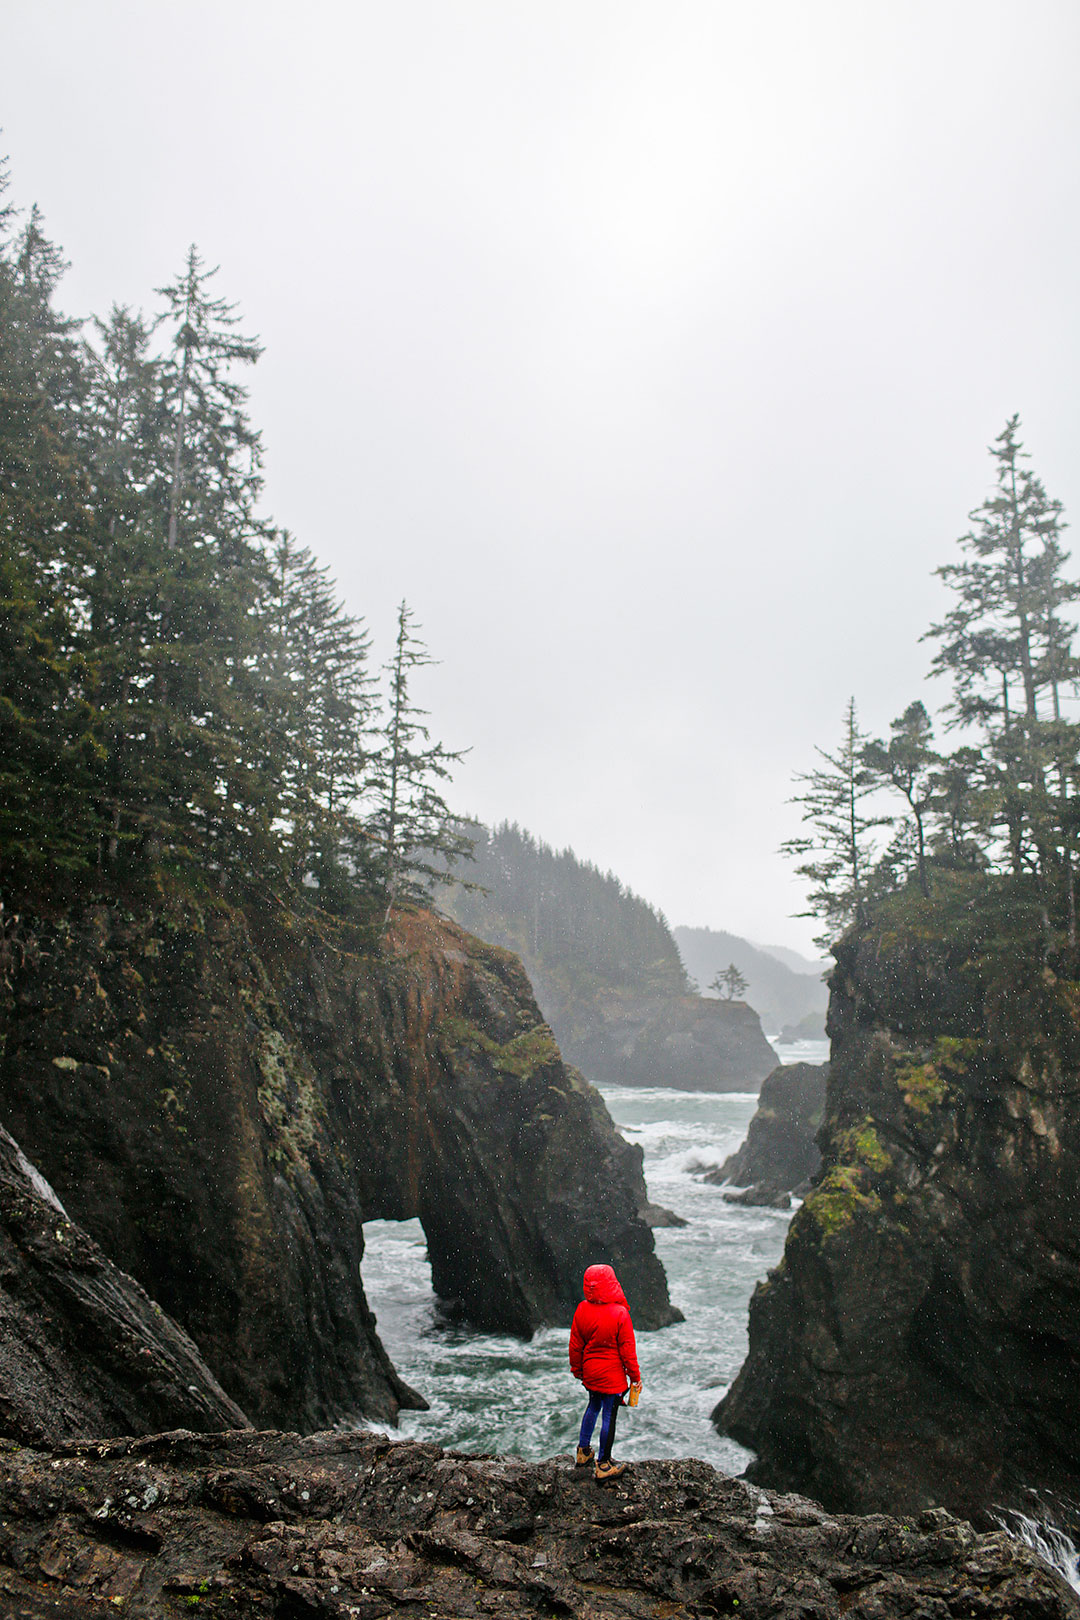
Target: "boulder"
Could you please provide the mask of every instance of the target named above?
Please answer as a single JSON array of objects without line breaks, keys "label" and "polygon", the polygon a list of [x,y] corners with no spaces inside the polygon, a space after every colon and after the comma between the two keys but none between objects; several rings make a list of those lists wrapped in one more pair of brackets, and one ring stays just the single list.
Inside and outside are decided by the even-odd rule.
[{"label": "boulder", "polygon": [[791,1195],[804,1196],[822,1161],[815,1137],[821,1123],[825,1100],[827,1066],[800,1064],[778,1066],[763,1082],[756,1110],[743,1145],[720,1166],[705,1172],[701,1179],[720,1186],[731,1184],[740,1190],[724,1194],[729,1202],[789,1208]]},{"label": "boulder", "polygon": [[187,1334],[173,1322],[133,1279],[114,1266],[88,1234],[70,1219],[52,1188],[5,1129],[0,1129],[0,1432],[28,1445],[103,1434],[141,1435],[164,1426],[206,1431],[247,1427],[246,1416],[218,1385]]}]

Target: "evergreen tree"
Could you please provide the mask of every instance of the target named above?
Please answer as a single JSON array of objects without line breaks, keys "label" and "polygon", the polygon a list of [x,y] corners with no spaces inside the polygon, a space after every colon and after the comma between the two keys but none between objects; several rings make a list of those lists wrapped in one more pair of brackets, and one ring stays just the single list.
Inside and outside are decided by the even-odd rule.
[{"label": "evergreen tree", "polygon": [[364,789],[367,758],[364,737],[371,721],[374,701],[367,665],[370,639],[360,622],[346,612],[325,569],[284,530],[273,537],[269,558],[269,586],[260,608],[267,648],[265,657],[273,707],[270,733],[278,779],[279,807],[289,848],[289,867],[294,880],[333,886],[363,858],[363,839],[356,820],[356,804]]},{"label": "evergreen tree", "polygon": [[902,715],[891,723],[891,734],[888,744],[876,739],[867,743],[862,750],[862,761],[873,777],[902,794],[908,805],[914,832],[914,853],[917,878],[923,894],[930,895],[926,855],[926,821],[932,803],[939,757],[931,747],[932,723],[923,702],[917,701],[909,705]]},{"label": "evergreen tree", "polygon": [[1071,650],[1073,627],[1062,618],[1062,609],[1080,598],[1080,586],[1065,579],[1062,505],[1048,497],[1043,484],[1025,464],[1027,457],[1018,436],[1019,417],[1011,416],[991,451],[996,465],[996,489],[972,515],[973,527],[959,542],[965,554],[961,562],[942,566],[938,572],[955,594],[954,606],[927,634],[940,643],[931,668],[952,678],[951,724],[979,724],[998,767],[998,796],[1010,863],[1015,873],[1025,870],[1029,843],[1038,870],[1047,881],[1062,862],[1061,806],[1047,788],[1047,769],[1056,767],[1061,797],[1067,797],[1070,761],[1075,759],[1078,733],[1061,719],[1061,685],[1075,681],[1078,666]]},{"label": "evergreen tree", "polygon": [[163,371],[163,404],[171,432],[171,463],[168,470],[167,545],[173,551],[184,532],[190,540],[218,539],[219,543],[248,534],[254,526],[254,507],[261,484],[261,448],[259,436],[251,427],[246,414],[247,390],[235,380],[234,367],[256,363],[262,351],[257,340],[240,335],[236,306],[210,295],[210,285],[219,268],[206,269],[195,245],[191,245],[183,274],[159,291],[167,306],[164,318],[172,333],[172,352]]},{"label": "evergreen tree", "polygon": [[732,962],[727,968],[715,976],[709,987],[724,999],[733,1000],[743,998],[748,988],[748,980]]},{"label": "evergreen tree", "polygon": [[1063,527],[1061,503],[1048,497],[1040,480],[1023,464],[1028,458],[1018,437],[1019,417],[1011,416],[991,451],[996,463],[996,490],[970,515],[974,526],[958,542],[966,554],[962,562],[943,565],[937,571],[957,598],[945,619],[926,634],[941,643],[931,668],[952,678],[955,692],[951,708],[956,723],[977,721],[1001,731],[1022,720],[1038,720],[1040,694],[1058,687],[1076,671],[1066,646],[1073,627],[1062,624],[1059,609],[1080,597],[1080,586],[1067,582],[1061,574],[1066,555],[1059,541]]},{"label": "evergreen tree", "polygon": [[[88,528],[91,523],[87,488],[78,463],[73,425],[82,394],[74,326],[52,309],[53,292],[64,263],[44,235],[36,208],[23,230],[4,242],[0,255],[0,871],[9,881],[88,865],[96,831],[93,800],[95,752],[88,730],[79,640]],[[9,230],[13,213],[5,206],[0,221]]]},{"label": "evergreen tree", "polygon": [[386,722],[368,750],[373,710],[366,631],[343,606],[326,571],[287,534],[273,534],[258,516],[260,447],[236,373],[260,354],[193,248],[157,320],[119,306],[87,331],[57,312],[53,298],[65,266],[36,209],[16,228],[0,169],[0,878],[6,884],[97,865],[116,877],[141,877],[164,865],[241,888],[283,884],[320,905],[353,911],[419,894],[468,846],[438,791],[458,755],[432,743],[408,687],[413,670],[428,661],[402,606]]},{"label": "evergreen tree", "polygon": [[[109,518],[93,577],[91,614],[98,723],[106,759],[105,812],[109,861],[123,854],[197,863],[212,875],[231,869],[241,875],[276,865],[277,781],[266,732],[265,670],[259,656],[256,608],[266,583],[255,504],[260,486],[258,437],[246,419],[244,392],[230,368],[257,360],[259,345],[237,335],[235,309],[207,291],[212,275],[192,248],[182,277],[162,291],[167,310],[153,325],[121,309],[96,326],[91,369],[90,455]],[[151,353],[151,337],[161,327],[170,335],[165,355]]]},{"label": "evergreen tree", "polygon": [[864,805],[880,784],[874,771],[865,762],[864,752],[868,739],[859,727],[854,697],[846,708],[841,742],[835,754],[816,749],[824,764],[812,772],[798,774],[795,780],[805,784],[805,790],[791,801],[803,806],[802,819],[813,827],[812,833],[783,843],[782,852],[802,859],[795,871],[810,880],[809,909],[804,915],[820,916],[827,927],[816,943],[826,946],[853,921],[863,921],[870,889],[872,846],[869,836],[874,828],[888,824],[890,818],[866,812]]},{"label": "evergreen tree", "polygon": [[414,704],[409,690],[413,672],[434,662],[413,630],[413,615],[403,600],[398,610],[395,652],[386,667],[389,689],[381,726],[374,732],[374,746],[369,758],[367,782],[369,810],[365,825],[374,850],[373,869],[385,901],[386,921],[394,905],[404,900],[426,900],[432,883],[452,882],[452,865],[471,852],[471,842],[451,814],[438,786],[451,778],[451,767],[463,757],[463,751],[454,752],[432,741],[424,720],[427,712]]},{"label": "evergreen tree", "polygon": [[92,319],[93,341],[83,345],[88,385],[81,426],[86,456],[102,500],[112,504],[108,527],[114,537],[121,519],[134,522],[152,484],[161,459],[161,398],[163,365],[150,349],[155,325],[125,306],[114,306],[107,320]]},{"label": "evergreen tree", "polygon": [[998,801],[998,785],[995,766],[986,760],[981,750],[971,746],[965,746],[941,758],[932,780],[930,847],[935,865],[956,870],[983,871],[988,863],[987,850]]}]

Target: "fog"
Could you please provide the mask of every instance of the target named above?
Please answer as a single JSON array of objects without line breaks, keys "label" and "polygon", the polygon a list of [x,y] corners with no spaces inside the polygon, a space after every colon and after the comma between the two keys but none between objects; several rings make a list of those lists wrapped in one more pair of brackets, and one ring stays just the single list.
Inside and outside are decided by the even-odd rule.
[{"label": "fog", "polygon": [[310,5],[26,0],[5,8],[0,114],[17,203],[38,202],[72,264],[60,301],[73,314],[104,311],[113,300],[146,305],[196,240],[267,350],[252,380],[252,415],[266,435],[266,508],[330,565],[385,656],[397,600],[407,597],[439,662],[422,689],[438,736],[468,753],[453,789],[458,807],[487,820],[510,818],[616,872],[672,919],[807,948],[799,887],[776,847],[799,828],[790,777],[836,738],[849,693],[875,733],[919,695],[930,656],[917,639],[944,604],[934,573],[991,483],[986,447],[1014,410],[1048,491],[1078,509],[1077,59],[1080,13],[1072,3],[787,3]]}]

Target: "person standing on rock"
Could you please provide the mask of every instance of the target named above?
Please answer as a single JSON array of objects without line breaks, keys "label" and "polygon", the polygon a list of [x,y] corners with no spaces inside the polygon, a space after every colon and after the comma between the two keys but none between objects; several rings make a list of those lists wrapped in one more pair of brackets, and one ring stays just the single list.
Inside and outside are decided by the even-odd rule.
[{"label": "person standing on rock", "polygon": [[628,1305],[613,1268],[605,1264],[588,1266],[583,1279],[584,1298],[574,1313],[569,1344],[569,1361],[573,1376],[585,1384],[589,1399],[581,1425],[575,1466],[585,1468],[594,1457],[590,1443],[598,1415],[601,1422],[598,1454],[595,1464],[595,1479],[602,1482],[619,1476],[626,1467],[612,1461],[611,1454],[615,1433],[617,1412],[629,1385],[640,1392],[641,1379],[633,1327]]}]

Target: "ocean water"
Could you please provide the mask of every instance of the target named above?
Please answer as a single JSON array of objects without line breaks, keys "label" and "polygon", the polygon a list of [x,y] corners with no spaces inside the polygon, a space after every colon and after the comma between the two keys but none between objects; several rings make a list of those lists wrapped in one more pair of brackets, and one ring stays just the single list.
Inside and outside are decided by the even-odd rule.
[{"label": "ocean water", "polygon": [[[740,1473],[752,1455],[714,1430],[708,1415],[741,1366],[747,1346],[747,1305],[754,1286],[780,1259],[790,1215],[785,1212],[728,1205],[717,1188],[695,1179],[694,1169],[718,1164],[743,1141],[758,1099],[751,1093],[705,1094],[658,1088],[607,1088],[602,1092],[614,1120],[627,1139],[642,1144],[649,1197],[689,1220],[686,1228],[659,1228],[654,1235],[673,1301],[685,1314],[685,1323],[637,1336],[644,1388],[640,1406],[620,1411],[615,1453],[624,1459],[696,1456],[727,1472]],[[420,1222],[378,1222],[365,1224],[364,1284],[384,1344],[400,1374],[432,1404],[429,1412],[403,1413],[398,1434],[451,1447],[540,1459],[573,1449],[584,1401],[580,1386],[568,1372],[566,1327],[543,1329],[528,1341],[439,1324]],[[828,1052],[824,1042],[779,1048],[783,1061],[823,1061]]]},{"label": "ocean water", "polygon": [[[695,1179],[695,1168],[719,1163],[743,1141],[758,1099],[751,1093],[721,1095],[620,1087],[603,1091],[609,1111],[627,1139],[641,1143],[650,1198],[688,1219],[688,1227],[657,1229],[654,1235],[673,1301],[685,1312],[686,1322],[637,1338],[645,1388],[638,1408],[619,1413],[615,1455],[625,1459],[696,1456],[729,1473],[741,1473],[753,1454],[715,1432],[708,1415],[741,1366],[747,1343],[747,1308],[752,1289],[781,1256],[790,1214],[725,1204],[719,1189]],[[567,1329],[545,1329],[528,1342],[438,1324],[422,1227],[418,1221],[366,1223],[363,1278],[383,1342],[402,1376],[432,1403],[429,1412],[403,1414],[397,1436],[436,1441],[443,1446],[539,1459],[573,1450],[584,1399],[566,1364]],[[1080,1593],[1080,1551],[1049,1509],[1043,1516],[1001,1514],[1001,1527],[1028,1545]],[[821,1063],[828,1059],[827,1042],[773,1043],[782,1061]]]}]

